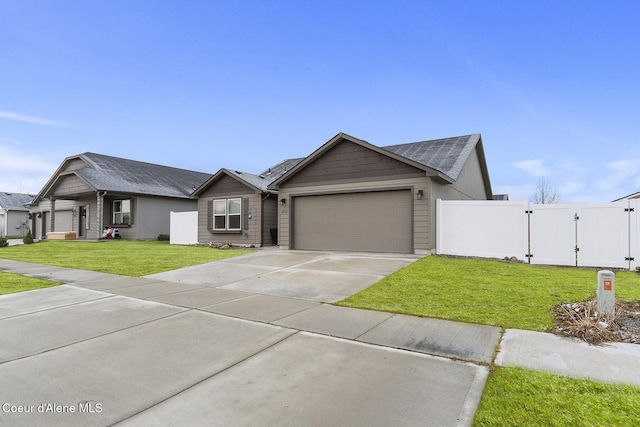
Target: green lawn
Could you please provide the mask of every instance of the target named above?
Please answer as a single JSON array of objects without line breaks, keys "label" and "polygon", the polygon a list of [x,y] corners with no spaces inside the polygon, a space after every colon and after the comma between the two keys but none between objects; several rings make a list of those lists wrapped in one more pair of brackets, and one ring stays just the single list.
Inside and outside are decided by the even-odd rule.
[{"label": "green lawn", "polygon": [[[589,269],[539,266],[482,259],[468,259],[434,256],[429,256],[418,261],[345,300],[340,305],[512,328],[546,331],[552,328],[554,322],[552,309],[557,303],[582,301],[594,297],[596,288],[597,269]],[[474,420],[474,426],[640,426],[640,388],[562,377],[524,369],[492,367],[479,409]],[[640,275],[634,272],[616,271],[616,296],[623,300],[640,300]]]},{"label": "green lawn", "polygon": [[569,378],[518,368],[503,368],[493,367],[483,394],[473,425],[477,427],[494,426],[640,426],[640,388],[630,386],[609,384],[589,380]]},{"label": "green lawn", "polygon": [[[340,305],[346,306],[497,326],[542,331],[550,331],[554,322],[552,308],[558,303],[583,301],[596,295],[597,269],[540,266],[483,259],[469,259],[435,256],[428,256],[389,276],[372,286],[340,302]],[[640,300],[640,275],[634,272],[616,272],[616,297],[625,300]]]},{"label": "green lawn", "polygon": [[47,241],[29,245],[22,245],[0,248],[0,258],[58,266],[96,271],[137,277],[228,258],[250,252],[245,250],[221,250],[204,247],[176,245],[171,245],[167,242],[153,241],[106,240],[97,242],[83,241]]},{"label": "green lawn", "polygon": [[0,271],[0,295],[25,291],[44,288],[58,285],[58,283],[52,281],[24,276]]}]

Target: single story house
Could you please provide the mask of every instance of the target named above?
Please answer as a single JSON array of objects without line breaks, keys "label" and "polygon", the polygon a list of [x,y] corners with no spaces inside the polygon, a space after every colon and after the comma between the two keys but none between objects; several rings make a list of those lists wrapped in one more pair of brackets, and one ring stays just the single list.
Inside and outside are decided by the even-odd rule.
[{"label": "single story house", "polygon": [[192,211],[197,208],[197,201],[190,198],[190,194],[209,178],[209,174],[88,152],[66,158],[31,203],[29,210],[32,218],[31,228],[35,238],[46,237],[48,231],[63,232],[75,232],[77,239],[101,239],[105,227],[118,227],[121,238],[136,239],[155,239],[161,234],[170,234],[170,212]]},{"label": "single story house", "polygon": [[472,200],[493,200],[481,135],[477,134],[381,147],[340,132],[307,157],[267,185],[267,190],[278,192],[278,242],[281,248],[406,253],[425,253],[435,249],[435,199]]},{"label": "single story house", "polygon": [[191,194],[193,198],[197,198],[198,208],[198,242],[203,243],[266,246],[277,244],[278,210],[278,199],[277,191],[267,189],[268,185],[299,163],[302,159],[287,159],[257,175],[223,168],[213,175]]},{"label": "single story house", "polygon": [[3,192],[0,192],[0,237],[24,237],[29,227],[29,212],[28,205],[35,196],[31,194]]}]

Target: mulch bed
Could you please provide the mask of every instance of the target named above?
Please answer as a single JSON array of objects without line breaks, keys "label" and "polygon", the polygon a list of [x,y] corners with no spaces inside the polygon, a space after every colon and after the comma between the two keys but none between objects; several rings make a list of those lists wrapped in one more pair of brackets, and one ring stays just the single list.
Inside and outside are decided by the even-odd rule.
[{"label": "mulch bed", "polygon": [[554,308],[554,313],[556,320],[554,332],[560,335],[577,337],[591,344],[601,344],[607,342],[619,342],[640,344],[640,302],[625,303],[620,301],[616,301],[615,314],[608,314],[598,313],[596,299],[578,303],[568,303],[559,305]]}]

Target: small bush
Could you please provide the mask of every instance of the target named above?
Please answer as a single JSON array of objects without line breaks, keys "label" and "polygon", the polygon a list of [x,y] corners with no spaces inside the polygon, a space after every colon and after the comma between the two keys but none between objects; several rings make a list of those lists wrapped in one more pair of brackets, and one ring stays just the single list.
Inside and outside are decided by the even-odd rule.
[{"label": "small bush", "polygon": [[158,241],[169,241],[170,239],[170,235],[168,234],[160,234],[158,237]]},{"label": "small bush", "polygon": [[34,240],[32,235],[31,230],[28,230],[26,235],[24,236],[23,241],[24,244],[30,244],[34,243]]},{"label": "small bush", "polygon": [[0,247],[4,247],[8,246],[9,243],[8,242],[6,238],[2,237],[0,237]]}]

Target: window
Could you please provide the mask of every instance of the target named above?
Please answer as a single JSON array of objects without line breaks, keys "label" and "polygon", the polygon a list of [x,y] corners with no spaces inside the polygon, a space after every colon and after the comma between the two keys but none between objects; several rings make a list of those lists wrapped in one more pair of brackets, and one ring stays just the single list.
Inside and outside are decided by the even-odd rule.
[{"label": "window", "polygon": [[234,198],[232,199],[217,199],[213,201],[213,231],[241,231],[241,198]]},{"label": "window", "polygon": [[112,223],[114,225],[131,225],[131,199],[126,199],[124,200],[114,200],[113,205],[112,214],[113,212]]}]

